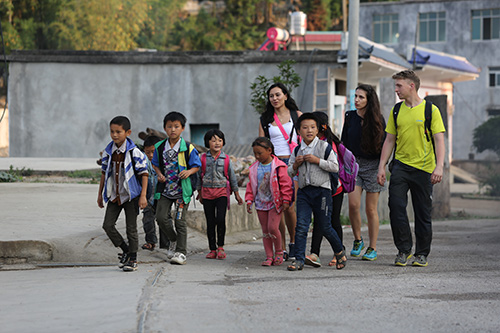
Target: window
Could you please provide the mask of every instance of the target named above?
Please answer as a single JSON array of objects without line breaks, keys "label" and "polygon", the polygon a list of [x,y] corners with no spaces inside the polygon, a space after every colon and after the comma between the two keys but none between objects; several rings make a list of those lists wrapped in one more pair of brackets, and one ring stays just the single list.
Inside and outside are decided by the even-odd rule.
[{"label": "window", "polygon": [[489,116],[491,117],[500,116],[500,110],[497,106],[497,108],[491,108],[487,109],[488,115]]},{"label": "window", "polygon": [[193,143],[199,145],[203,147],[205,146],[204,137],[205,134],[208,130],[213,129],[219,129],[219,124],[212,123],[212,124],[208,123],[210,124],[190,124],[191,143]]},{"label": "window", "polygon": [[500,39],[500,7],[495,9],[479,10],[472,10],[472,40],[483,40]]},{"label": "window", "polygon": [[427,13],[419,13],[419,42],[438,42],[445,41],[446,24],[445,17],[445,12],[431,12]]},{"label": "window", "polygon": [[374,15],[373,20],[374,42],[381,43],[397,43],[399,35],[398,30],[398,14],[387,14],[385,15]]},{"label": "window", "polygon": [[489,70],[489,87],[500,87],[500,67],[490,67]]}]

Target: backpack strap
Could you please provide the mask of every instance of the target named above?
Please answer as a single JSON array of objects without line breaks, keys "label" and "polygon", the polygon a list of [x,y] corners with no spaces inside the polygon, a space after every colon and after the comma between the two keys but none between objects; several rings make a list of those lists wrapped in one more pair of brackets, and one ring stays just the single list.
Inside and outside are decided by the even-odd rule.
[{"label": "backpack strap", "polygon": [[228,181],[229,181],[229,171],[228,173],[230,161],[229,155],[225,154],[226,156],[225,160],[224,161],[224,174]]},{"label": "backpack strap", "polygon": [[430,100],[425,100],[426,105],[425,106],[425,132],[426,138],[428,142],[431,141],[432,143],[435,159],[437,160],[436,156],[435,143],[431,127],[432,119],[432,108],[433,104]]},{"label": "backpack strap", "polygon": [[290,114],[293,122],[293,128],[295,129],[297,136],[297,140],[299,140],[299,132],[297,127],[296,127],[298,120],[298,115],[297,110],[290,110]]},{"label": "backpack strap", "polygon": [[263,117],[261,116],[260,118],[260,122],[262,127],[264,131],[265,137],[270,138],[269,129],[269,123],[266,124],[264,121]]},{"label": "backpack strap", "polygon": [[[396,130],[397,133],[397,120],[398,114],[400,110],[401,106],[403,102],[399,102],[394,106],[392,114],[393,115],[394,123]],[[397,137],[397,134],[396,135]]]},{"label": "backpack strap", "polygon": [[[396,131],[396,138],[397,139],[397,120],[398,114],[400,110],[401,106],[403,102],[399,102],[394,106],[392,114]],[[395,142],[392,159],[392,161],[395,161],[395,154],[397,146],[396,142],[397,140]],[[391,167],[390,168],[391,170]]]},{"label": "backpack strap", "polygon": [[294,155],[296,158],[299,150],[299,148],[300,146],[296,146],[294,150]]},{"label": "backpack strap", "polygon": [[185,141],[187,148],[184,152],[184,155],[186,163],[186,169],[189,169],[189,157],[192,150],[193,149],[191,143],[189,141]]},{"label": "backpack strap", "polygon": [[206,172],[206,153],[203,153],[200,158],[201,164],[201,176],[200,178],[201,184],[203,187],[203,179]]},{"label": "backpack strap", "polygon": [[325,154],[324,159],[327,160],[328,160],[328,158],[332,150],[332,148],[330,144],[328,144],[326,149],[325,150]]},{"label": "backpack strap", "polygon": [[203,179],[204,176],[206,172],[206,153],[203,153],[200,158],[201,162],[201,178]]}]

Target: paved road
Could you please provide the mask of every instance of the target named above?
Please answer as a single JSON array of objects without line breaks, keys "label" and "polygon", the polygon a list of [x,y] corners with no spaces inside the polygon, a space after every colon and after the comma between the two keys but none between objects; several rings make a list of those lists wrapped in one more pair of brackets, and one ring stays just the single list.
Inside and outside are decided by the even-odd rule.
[{"label": "paved road", "polygon": [[[500,262],[497,257],[500,252],[500,220],[487,220],[438,221],[434,225],[434,242],[429,267],[396,267],[392,265],[395,253],[389,226],[382,226],[379,243],[380,259],[371,263],[352,258],[345,269],[339,271],[329,267],[316,268],[308,267],[299,272],[288,272],[284,266],[267,268],[259,265],[264,256],[260,240],[227,247],[228,259],[223,261],[206,260],[203,253],[189,256],[186,266],[175,266],[165,263],[142,264],[137,272],[125,273],[112,266],[43,269],[0,272],[1,295],[0,302],[2,332],[207,332],[303,332],[308,329],[317,332],[352,332],[356,331],[387,332],[496,332],[500,331]],[[324,241],[321,260],[326,263],[332,256],[331,250]],[[345,234],[346,244],[353,242],[349,230]]]}]

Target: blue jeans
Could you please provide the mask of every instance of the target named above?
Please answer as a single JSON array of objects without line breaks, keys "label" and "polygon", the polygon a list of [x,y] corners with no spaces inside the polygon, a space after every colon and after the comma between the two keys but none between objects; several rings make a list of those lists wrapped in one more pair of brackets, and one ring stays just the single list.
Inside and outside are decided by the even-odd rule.
[{"label": "blue jeans", "polygon": [[315,221],[314,219],[315,227],[318,227],[322,234],[329,242],[335,254],[341,252],[343,249],[342,243],[338,235],[331,225],[332,203],[331,190],[324,188],[311,186],[307,186],[298,190],[296,206],[297,214],[297,220],[295,242],[296,260],[304,263],[306,247],[307,236],[311,222],[311,216],[314,212]]}]

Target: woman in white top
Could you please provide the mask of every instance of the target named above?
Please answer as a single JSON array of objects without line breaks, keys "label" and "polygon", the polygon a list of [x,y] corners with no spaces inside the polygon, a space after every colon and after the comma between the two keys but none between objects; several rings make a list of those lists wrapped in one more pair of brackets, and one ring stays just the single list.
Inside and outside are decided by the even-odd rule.
[{"label": "woman in white top", "polygon": [[[290,95],[286,87],[281,83],[275,83],[268,88],[267,92],[268,100],[266,105],[266,109],[260,119],[259,132],[259,136],[264,136],[269,138],[274,146],[274,154],[281,160],[288,165],[288,161],[291,155],[290,146],[291,143],[299,143],[297,135],[298,131],[295,128],[294,123],[302,113],[298,109],[296,103]],[[280,228],[284,253],[284,258],[295,257],[294,244],[295,237],[296,217],[294,204],[292,203],[289,209],[283,212]],[[290,237],[289,248],[289,252],[286,251],[286,247],[285,224]],[[283,129],[282,131],[276,121],[276,117]],[[295,183],[295,192],[297,187]]]}]

